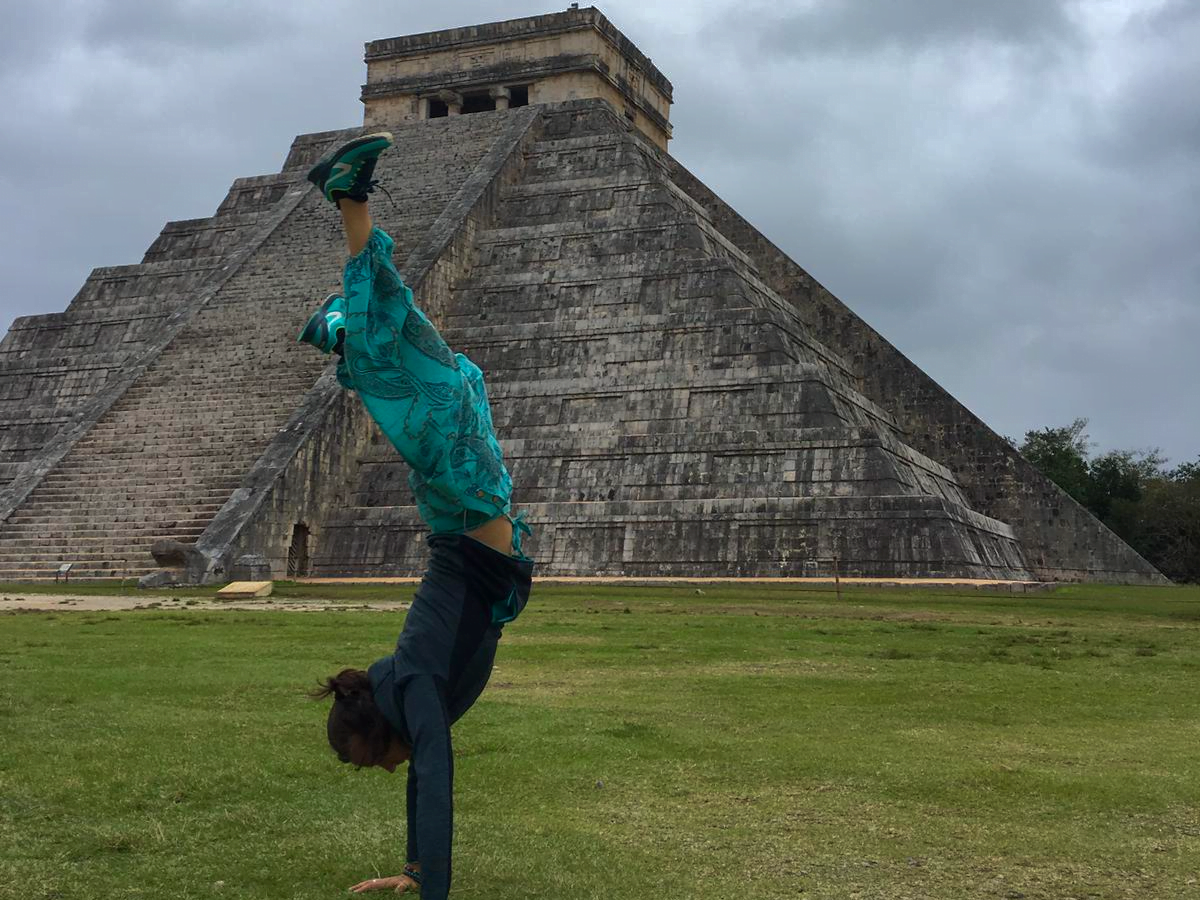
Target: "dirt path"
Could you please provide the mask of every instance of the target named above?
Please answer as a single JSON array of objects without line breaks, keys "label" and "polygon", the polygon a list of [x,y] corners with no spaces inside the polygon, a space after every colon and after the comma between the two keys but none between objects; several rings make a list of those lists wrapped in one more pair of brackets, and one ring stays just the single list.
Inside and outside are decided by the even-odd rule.
[{"label": "dirt path", "polygon": [[255,600],[224,601],[196,598],[135,595],[100,596],[64,594],[19,594],[11,592],[0,597],[0,612],[10,610],[67,611],[103,612],[149,609],[176,611],[242,610],[247,611],[321,611],[332,609],[395,611],[408,609],[410,603],[398,601],[376,601],[360,603],[305,601],[284,601],[267,598]]}]

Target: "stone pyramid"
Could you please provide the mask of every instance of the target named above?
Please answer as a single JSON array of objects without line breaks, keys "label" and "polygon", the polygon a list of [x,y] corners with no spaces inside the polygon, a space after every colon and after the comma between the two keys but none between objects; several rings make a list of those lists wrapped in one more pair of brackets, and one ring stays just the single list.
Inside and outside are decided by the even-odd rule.
[{"label": "stone pyramid", "polygon": [[[396,240],[396,263],[449,342],[483,367],[515,491],[537,532],[527,548],[547,575],[672,576],[861,576],[1158,581],[1162,578],[668,155],[670,83],[594,8],[368,44],[367,122],[390,128],[398,140],[378,170],[396,203],[374,202],[373,213]],[[293,340],[311,306],[336,286],[344,251],[337,216],[302,178],[309,164],[353,130],[300,136],[278,175],[238,180],[213,218],[169,224],[140,265],[96,270],[65,313],[19,319],[0,348],[0,579],[51,577],[59,562],[73,562],[73,575],[219,582],[241,575],[419,575],[428,554],[407,483],[407,469],[322,358]],[[216,324],[243,337],[214,347]]]}]

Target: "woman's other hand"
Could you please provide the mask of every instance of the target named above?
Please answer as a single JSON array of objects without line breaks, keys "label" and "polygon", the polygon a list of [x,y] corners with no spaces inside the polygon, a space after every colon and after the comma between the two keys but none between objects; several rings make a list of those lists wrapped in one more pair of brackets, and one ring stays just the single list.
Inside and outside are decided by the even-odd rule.
[{"label": "woman's other hand", "polygon": [[391,890],[398,894],[410,891],[416,891],[420,888],[413,879],[406,875],[400,875],[389,877],[370,879],[355,885],[348,890],[353,893],[363,893],[372,891]]}]

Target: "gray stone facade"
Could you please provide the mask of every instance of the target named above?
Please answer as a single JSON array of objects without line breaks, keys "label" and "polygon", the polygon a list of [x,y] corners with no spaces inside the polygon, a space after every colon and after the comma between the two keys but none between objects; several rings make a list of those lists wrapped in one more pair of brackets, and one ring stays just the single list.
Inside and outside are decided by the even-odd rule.
[{"label": "gray stone facade", "polygon": [[[1155,583],[1161,576],[1057,489],[603,100],[587,100],[394,124],[397,144],[377,170],[396,200],[372,203],[377,220],[396,238],[396,262],[449,343],[483,367],[518,506],[537,531],[527,547],[546,575],[792,576],[844,575],[1081,579]],[[273,575],[411,575],[421,573],[427,554],[403,464],[321,357],[294,339],[312,307],[338,283],[344,251],[337,215],[302,178],[307,166],[330,144],[356,132],[330,132],[296,139],[281,174],[238,180],[212,219],[169,224],[139,266],[97,270],[65,313],[20,320],[0,346],[0,579],[46,577],[61,560],[77,563],[72,575],[225,581],[245,558],[265,559]]]}]

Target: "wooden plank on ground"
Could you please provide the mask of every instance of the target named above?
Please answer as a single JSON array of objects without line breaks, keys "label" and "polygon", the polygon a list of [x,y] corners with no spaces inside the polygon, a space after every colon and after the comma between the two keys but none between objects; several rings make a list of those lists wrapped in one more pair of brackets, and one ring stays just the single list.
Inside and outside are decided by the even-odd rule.
[{"label": "wooden plank on ground", "polygon": [[273,589],[273,583],[269,581],[261,582],[233,582],[217,592],[218,599],[240,599],[264,597],[269,596]]}]

